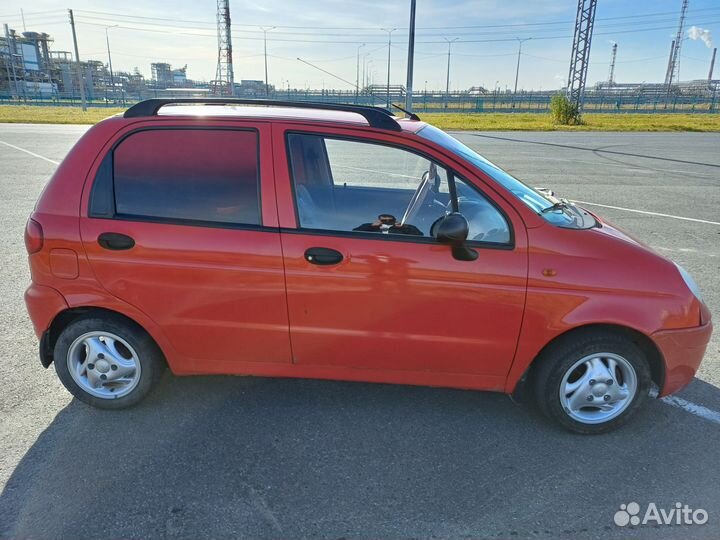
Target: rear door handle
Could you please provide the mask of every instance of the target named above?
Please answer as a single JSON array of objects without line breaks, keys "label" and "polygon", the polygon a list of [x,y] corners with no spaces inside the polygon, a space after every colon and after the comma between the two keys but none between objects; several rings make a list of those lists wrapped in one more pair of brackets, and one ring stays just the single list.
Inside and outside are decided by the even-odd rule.
[{"label": "rear door handle", "polygon": [[343,255],[338,251],[333,249],[321,247],[313,247],[306,250],[304,254],[305,259],[312,264],[319,265],[332,265],[340,263],[343,259]]},{"label": "rear door handle", "polygon": [[110,250],[128,250],[135,246],[135,240],[129,236],[120,233],[106,232],[99,235],[97,240],[99,245],[104,248]]}]

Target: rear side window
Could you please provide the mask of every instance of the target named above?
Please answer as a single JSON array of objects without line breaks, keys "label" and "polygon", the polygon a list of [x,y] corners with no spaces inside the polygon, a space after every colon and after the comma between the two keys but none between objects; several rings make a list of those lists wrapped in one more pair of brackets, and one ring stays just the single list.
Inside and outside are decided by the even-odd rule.
[{"label": "rear side window", "polygon": [[[114,216],[119,217],[147,218],[156,221],[181,221],[257,225],[261,224],[259,197],[258,137],[255,131],[180,129],[175,130],[162,129],[136,132],[122,141],[112,152],[112,166],[101,167],[98,176],[111,172],[114,198]],[[92,189],[91,216],[95,203],[100,200]],[[98,178],[95,184],[102,185],[104,179]]]}]

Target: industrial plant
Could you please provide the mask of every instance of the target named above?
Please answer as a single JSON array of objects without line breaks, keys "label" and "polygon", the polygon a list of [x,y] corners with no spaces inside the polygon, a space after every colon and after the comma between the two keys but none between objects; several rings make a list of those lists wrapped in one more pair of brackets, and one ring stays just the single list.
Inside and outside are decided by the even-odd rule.
[{"label": "industrial plant", "polygon": [[[143,97],[191,92],[198,95],[207,94],[212,89],[209,82],[192,80],[187,74],[187,66],[178,67],[167,63],[159,62],[149,64],[151,76],[148,80],[137,67],[131,72],[113,70],[111,63],[95,60],[85,60],[75,63],[72,52],[52,50],[53,39],[49,34],[36,32],[18,32],[14,29],[8,29],[5,36],[0,36],[0,95],[16,99],[43,100],[57,100],[72,99],[80,96],[80,77],[83,82],[85,96],[90,101],[101,100],[116,101],[136,100]],[[262,81],[242,80],[238,85],[238,91],[250,95],[265,95],[265,87]],[[78,70],[83,76],[77,76]]]},{"label": "industrial plant", "polygon": [[[216,14],[218,46],[215,80],[201,81],[193,78],[186,65],[174,65],[168,62],[154,62],[143,68],[148,77],[137,66],[131,71],[113,70],[109,40],[106,59],[79,59],[77,51],[54,50],[52,36],[46,32],[18,31],[5,25],[0,38],[0,100],[10,101],[72,103],[80,100],[91,105],[126,103],[152,97],[209,96],[272,97],[372,104],[408,101],[406,85],[391,83],[389,70],[386,84],[359,78],[353,90],[325,90],[276,88],[267,81],[267,45],[265,41],[265,80],[236,80],[233,64],[229,0],[218,0]],[[713,48],[707,78],[687,81],[679,80],[680,51],[687,32],[692,39],[704,39],[710,49],[710,38],[701,34],[702,30],[685,26],[689,0],[682,0],[678,27],[670,46],[670,53],[664,80],[658,75],[658,82],[617,81],[615,69],[617,59],[622,53],[622,45],[614,42],[609,50],[610,66],[607,79],[590,84],[586,81],[597,0],[579,0],[569,70],[564,91],[578,107],[593,110],[689,110],[716,111],[720,79],[713,76],[717,50]],[[413,91],[410,101],[417,110],[444,109],[466,111],[545,111],[555,91],[517,90],[517,76],[514,90],[476,86],[462,90],[433,90]],[[75,31],[72,10],[68,10],[74,35]],[[519,40],[518,69],[523,40]],[[448,41],[448,79],[450,53]]]}]

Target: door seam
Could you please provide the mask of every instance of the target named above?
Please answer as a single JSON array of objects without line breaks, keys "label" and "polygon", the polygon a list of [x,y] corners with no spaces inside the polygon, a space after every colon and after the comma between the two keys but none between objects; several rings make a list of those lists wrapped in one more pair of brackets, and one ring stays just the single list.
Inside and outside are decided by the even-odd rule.
[{"label": "door seam", "polygon": [[[284,246],[283,243],[284,238],[282,233],[278,227],[278,233],[283,271],[283,278],[285,294],[285,307],[288,326],[287,326],[289,349],[290,347],[290,362],[293,366],[297,364],[294,352],[293,342],[291,328],[291,322],[289,306],[289,295],[287,279],[287,273]],[[278,225],[280,224],[280,219],[278,201],[278,190],[276,169],[277,167],[275,150],[274,145],[278,128],[272,123],[270,123],[270,129],[271,133],[270,142],[270,151],[272,156],[273,170],[272,169],[275,201],[275,212]]]}]

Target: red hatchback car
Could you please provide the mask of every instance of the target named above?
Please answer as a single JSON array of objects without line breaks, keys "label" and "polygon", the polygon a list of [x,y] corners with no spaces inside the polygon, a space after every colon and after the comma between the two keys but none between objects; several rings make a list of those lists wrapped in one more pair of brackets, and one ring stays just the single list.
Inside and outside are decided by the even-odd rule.
[{"label": "red hatchback car", "polygon": [[33,277],[25,300],[38,337],[43,367],[54,361],[60,380],[77,399],[102,408],[122,408],[138,403],[154,386],[166,365],[177,375],[223,374],[314,378],[437,386],[515,393],[528,388],[543,412],[570,430],[587,434],[607,431],[627,421],[657,385],[661,396],[677,391],[693,379],[711,335],[711,315],[688,273],[588,211],[523,184],[446,133],[413,117],[402,119],[375,107],[226,99],[222,100],[148,100],[94,126],[81,138],[50,180],[27,224],[25,238]]}]

